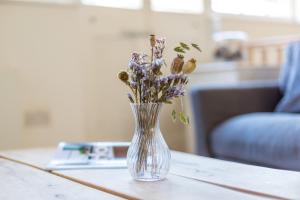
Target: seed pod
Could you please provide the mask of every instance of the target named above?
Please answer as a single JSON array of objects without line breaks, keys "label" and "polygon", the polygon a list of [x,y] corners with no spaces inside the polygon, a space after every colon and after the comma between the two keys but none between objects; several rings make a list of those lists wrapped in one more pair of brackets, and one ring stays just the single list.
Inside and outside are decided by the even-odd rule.
[{"label": "seed pod", "polygon": [[183,73],[187,74],[191,73],[195,70],[196,66],[196,60],[192,58],[193,59],[191,59],[184,65],[182,70],[183,72]]},{"label": "seed pod", "polygon": [[151,34],[150,37],[150,43],[151,47],[154,47],[156,43],[156,40],[155,35]]},{"label": "seed pod", "polygon": [[128,81],[129,77],[128,73],[125,71],[121,71],[120,73],[119,71],[118,77],[121,81],[126,82]]},{"label": "seed pod", "polygon": [[171,69],[170,69],[172,74],[176,74],[181,72],[184,62],[183,57],[182,55],[177,55],[176,59],[175,57],[171,65]]}]

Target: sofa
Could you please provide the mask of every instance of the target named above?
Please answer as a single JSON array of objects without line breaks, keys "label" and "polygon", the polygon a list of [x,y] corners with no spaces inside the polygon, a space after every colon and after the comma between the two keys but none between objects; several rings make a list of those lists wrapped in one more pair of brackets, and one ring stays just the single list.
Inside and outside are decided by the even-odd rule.
[{"label": "sofa", "polygon": [[300,114],[295,113],[273,112],[282,98],[282,93],[278,86],[278,82],[248,82],[246,83],[227,85],[216,85],[204,86],[200,84],[193,86],[190,90],[190,95],[195,131],[196,153],[199,155],[263,166],[300,171]]}]

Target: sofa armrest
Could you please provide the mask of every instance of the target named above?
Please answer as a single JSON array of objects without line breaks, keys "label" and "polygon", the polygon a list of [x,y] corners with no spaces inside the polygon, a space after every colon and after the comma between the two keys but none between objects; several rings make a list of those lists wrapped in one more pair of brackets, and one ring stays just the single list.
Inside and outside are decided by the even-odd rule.
[{"label": "sofa armrest", "polygon": [[209,135],[216,126],[228,119],[234,116],[254,112],[273,112],[277,104],[281,98],[281,94],[277,82],[248,82],[237,85],[222,85],[206,86],[196,85],[190,88],[190,93],[195,131],[196,153],[205,156],[210,156],[211,154],[209,143]]}]

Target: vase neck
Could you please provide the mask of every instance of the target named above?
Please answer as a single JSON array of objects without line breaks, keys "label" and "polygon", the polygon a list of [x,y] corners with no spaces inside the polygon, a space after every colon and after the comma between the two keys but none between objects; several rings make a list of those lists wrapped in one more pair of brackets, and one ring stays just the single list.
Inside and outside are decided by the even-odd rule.
[{"label": "vase neck", "polygon": [[133,113],[135,121],[136,128],[141,129],[151,129],[155,128],[159,126],[159,115],[161,108],[162,104],[160,103],[146,103],[142,104],[131,104],[131,106]]}]

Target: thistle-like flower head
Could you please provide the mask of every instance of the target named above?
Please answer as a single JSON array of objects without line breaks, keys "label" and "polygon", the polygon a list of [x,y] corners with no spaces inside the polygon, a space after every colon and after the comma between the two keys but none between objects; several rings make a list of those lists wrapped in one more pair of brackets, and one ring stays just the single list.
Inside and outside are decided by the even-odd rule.
[{"label": "thistle-like flower head", "polygon": [[128,81],[129,77],[128,73],[125,71],[121,71],[120,73],[119,71],[118,77],[121,81],[126,82]]}]

